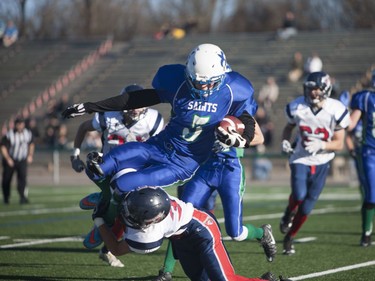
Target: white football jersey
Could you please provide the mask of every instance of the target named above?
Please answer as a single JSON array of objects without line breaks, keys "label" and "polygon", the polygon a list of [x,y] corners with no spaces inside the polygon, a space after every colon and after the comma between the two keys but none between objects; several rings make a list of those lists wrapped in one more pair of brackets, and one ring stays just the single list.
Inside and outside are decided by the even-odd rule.
[{"label": "white football jersey", "polygon": [[144,117],[127,128],[123,122],[123,113],[118,111],[114,112],[95,113],[95,117],[92,120],[92,126],[99,132],[103,133],[102,138],[103,147],[101,151],[105,154],[110,151],[114,147],[127,142],[136,141],[142,142],[147,140],[148,138],[157,134],[164,128],[164,120],[157,110],[148,107]]},{"label": "white football jersey", "polygon": [[135,229],[128,226],[126,227],[124,240],[128,243],[130,249],[134,252],[144,254],[156,251],[162,244],[164,238],[168,238],[174,235],[181,235],[186,229],[184,226],[188,224],[192,220],[194,209],[193,205],[190,203],[186,203],[172,196],[169,196],[171,200],[171,208],[169,214],[165,219],[158,223],[153,224],[149,227],[144,229]]},{"label": "white football jersey", "polygon": [[319,165],[327,163],[334,158],[335,153],[331,151],[320,151],[314,155],[305,150],[304,143],[307,140],[313,138],[317,138],[327,142],[331,141],[335,131],[341,129],[348,127],[350,123],[350,116],[346,107],[339,101],[331,98],[327,98],[321,109],[314,113],[310,107],[305,101],[305,98],[302,96],[297,98],[288,104],[285,109],[286,116],[289,123],[296,125],[297,131],[297,141],[294,153],[290,156],[289,161],[291,163],[298,163],[306,165]]}]

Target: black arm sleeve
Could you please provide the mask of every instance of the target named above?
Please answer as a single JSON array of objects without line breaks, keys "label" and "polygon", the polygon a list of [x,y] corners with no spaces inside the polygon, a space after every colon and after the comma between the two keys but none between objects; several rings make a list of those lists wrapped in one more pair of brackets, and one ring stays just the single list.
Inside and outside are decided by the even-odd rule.
[{"label": "black arm sleeve", "polygon": [[146,107],[161,103],[161,101],[158,95],[154,89],[146,89],[137,91],[127,93],[96,102],[88,102],[84,103],[85,111],[88,113],[99,112],[114,111],[118,111],[143,107]]},{"label": "black arm sleeve", "polygon": [[238,119],[242,121],[242,122],[245,126],[244,132],[243,132],[242,136],[246,141],[246,147],[250,147],[250,143],[253,139],[255,134],[255,119],[246,111],[244,111],[241,116],[238,117]]}]

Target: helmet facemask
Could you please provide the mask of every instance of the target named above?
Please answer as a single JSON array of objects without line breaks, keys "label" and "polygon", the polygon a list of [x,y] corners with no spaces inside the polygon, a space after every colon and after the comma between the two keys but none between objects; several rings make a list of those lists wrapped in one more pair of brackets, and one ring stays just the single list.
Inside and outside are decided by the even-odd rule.
[{"label": "helmet facemask", "polygon": [[131,123],[137,122],[145,117],[146,113],[148,109],[147,107],[143,107],[145,108],[132,109],[126,110],[125,109],[123,114],[124,118],[126,124]]},{"label": "helmet facemask", "polygon": [[329,76],[323,72],[314,72],[309,75],[303,85],[305,101],[313,108],[321,108],[325,100],[330,96],[332,89],[332,85]]},{"label": "helmet facemask", "polygon": [[207,99],[213,92],[218,91],[223,84],[228,67],[224,52],[218,47],[212,44],[201,44],[190,53],[187,61],[185,74],[188,85],[191,89],[193,98]]}]

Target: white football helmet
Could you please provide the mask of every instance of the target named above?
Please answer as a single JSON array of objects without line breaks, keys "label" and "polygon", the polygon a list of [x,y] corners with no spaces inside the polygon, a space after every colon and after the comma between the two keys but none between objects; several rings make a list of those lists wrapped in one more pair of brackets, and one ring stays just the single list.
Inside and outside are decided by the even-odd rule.
[{"label": "white football helmet", "polygon": [[230,72],[230,68],[227,63],[225,54],[218,46],[211,44],[201,44],[191,51],[186,62],[186,73],[187,81],[193,93],[194,97],[206,98],[215,91],[219,90],[224,80],[226,72]]}]

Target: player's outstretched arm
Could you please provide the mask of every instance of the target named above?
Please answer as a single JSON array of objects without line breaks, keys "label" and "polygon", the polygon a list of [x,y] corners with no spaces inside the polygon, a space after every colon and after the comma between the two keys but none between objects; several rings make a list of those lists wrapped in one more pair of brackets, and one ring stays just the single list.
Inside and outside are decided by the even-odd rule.
[{"label": "player's outstretched arm", "polygon": [[135,91],[112,97],[96,102],[88,102],[71,105],[62,112],[62,118],[72,118],[83,115],[87,113],[99,112],[116,111],[120,111],[124,110],[150,106],[162,103],[155,89],[145,89],[143,90]]}]

